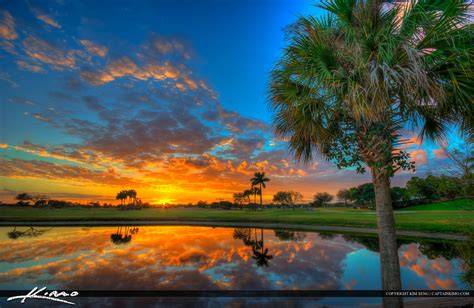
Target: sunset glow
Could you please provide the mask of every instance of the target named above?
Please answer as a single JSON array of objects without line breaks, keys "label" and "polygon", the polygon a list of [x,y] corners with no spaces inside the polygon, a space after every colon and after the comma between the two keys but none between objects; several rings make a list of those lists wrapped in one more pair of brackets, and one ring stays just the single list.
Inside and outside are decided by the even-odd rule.
[{"label": "sunset glow", "polygon": [[[0,100],[1,104],[0,177],[0,201],[11,202],[18,193],[44,194],[52,198],[82,202],[95,201],[116,203],[115,194],[122,189],[136,189],[142,201],[158,204],[232,200],[232,193],[246,189],[250,186],[249,180],[255,172],[264,171],[271,180],[263,194],[263,202],[270,202],[274,193],[280,190],[299,190],[307,201],[317,192],[326,191],[334,194],[341,188],[370,181],[370,175],[359,176],[353,169],[343,171],[321,158],[309,165],[300,164],[288,153],[287,144],[274,135],[268,108],[268,76],[284,44],[284,28],[302,14],[320,14],[320,10],[310,5],[313,1],[279,1],[271,5],[243,1],[209,2],[204,6],[198,1],[186,3],[186,10],[171,2],[151,1],[144,5],[102,3],[97,1],[6,1],[0,8]],[[410,142],[405,145],[417,163],[417,175],[423,175],[432,170],[442,168],[445,157],[440,146],[420,142],[414,133],[407,130],[405,136]],[[413,174],[403,173],[394,178],[394,185],[404,184]],[[449,138],[452,147],[460,142],[455,130]]]}]

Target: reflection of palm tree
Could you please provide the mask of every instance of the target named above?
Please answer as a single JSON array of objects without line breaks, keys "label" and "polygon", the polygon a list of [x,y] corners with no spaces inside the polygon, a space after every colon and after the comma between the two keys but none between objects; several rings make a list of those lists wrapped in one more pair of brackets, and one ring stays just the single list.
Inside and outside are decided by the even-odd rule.
[{"label": "reflection of palm tree", "polygon": [[24,231],[22,231],[16,230],[16,227],[14,227],[14,230],[7,233],[8,237],[11,239],[17,239],[21,237],[36,237],[42,235],[43,233],[48,231],[52,229],[51,228],[47,229],[37,229],[33,227],[31,227],[28,229]]},{"label": "reflection of palm tree", "polygon": [[252,258],[256,261],[257,266],[268,266],[268,261],[274,257],[268,254],[268,248],[264,248],[264,240],[263,229],[261,229],[261,238],[259,241],[257,233],[257,228],[251,229],[253,228],[234,228],[233,239],[241,239],[245,246],[251,246],[253,254]]},{"label": "reflection of palm tree", "polygon": [[15,226],[13,231],[7,233],[8,237],[11,239],[16,239],[20,237],[21,235],[22,237],[23,232],[19,231],[16,230],[16,228]]},{"label": "reflection of palm tree", "polygon": [[120,244],[125,244],[131,241],[132,237],[132,235],[138,233],[138,229],[137,227],[119,226],[118,225],[116,233],[111,234],[111,239],[112,243],[119,245]]},{"label": "reflection of palm tree", "polygon": [[260,252],[254,248],[253,249],[253,254],[255,254],[251,257],[256,260],[256,264],[259,266],[264,266],[268,267],[268,261],[274,257],[272,255],[268,255],[268,248],[263,249],[263,246]]},{"label": "reflection of palm tree", "polygon": [[251,238],[251,228],[236,228],[234,229],[233,238],[236,239],[240,239],[242,240],[244,245],[247,246],[252,246],[253,244],[253,242]]},{"label": "reflection of palm tree", "polygon": [[264,266],[268,267],[268,261],[272,259],[273,257],[274,256],[268,254],[268,248],[264,248],[264,242],[263,229],[261,229],[261,239],[259,242],[256,234],[256,230],[258,229],[255,229],[255,241],[253,246],[252,247],[253,256],[252,257],[256,262],[257,266]]}]

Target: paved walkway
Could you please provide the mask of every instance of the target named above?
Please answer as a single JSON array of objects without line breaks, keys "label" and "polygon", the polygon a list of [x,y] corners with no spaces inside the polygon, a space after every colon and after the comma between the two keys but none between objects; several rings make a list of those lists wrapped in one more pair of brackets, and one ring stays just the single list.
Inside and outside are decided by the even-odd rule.
[{"label": "paved walkway", "polygon": [[[246,222],[229,222],[207,221],[148,221],[139,220],[135,221],[66,221],[44,222],[0,222],[0,226],[103,226],[132,225],[136,226],[145,225],[180,226],[207,226],[230,227],[251,227],[269,229],[288,229],[312,231],[324,231],[352,233],[377,234],[377,230],[372,228],[347,227],[339,226],[329,226],[313,225],[295,224]],[[412,231],[402,231],[397,231],[397,235],[401,236],[416,237],[451,240],[468,240],[469,236],[457,234],[435,233]]]}]

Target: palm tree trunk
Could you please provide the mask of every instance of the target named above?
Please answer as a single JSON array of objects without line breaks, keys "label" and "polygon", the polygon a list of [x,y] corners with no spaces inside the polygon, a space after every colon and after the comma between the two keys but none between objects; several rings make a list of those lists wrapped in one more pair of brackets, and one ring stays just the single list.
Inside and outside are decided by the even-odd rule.
[{"label": "palm tree trunk", "polygon": [[263,212],[263,208],[262,193],[262,185],[260,182],[260,198],[261,208]]},{"label": "palm tree trunk", "polygon": [[[380,260],[382,281],[382,290],[401,290],[400,265],[399,267],[398,249],[396,240],[395,223],[390,191],[390,181],[386,172],[376,168],[372,168],[372,179],[374,184],[376,208],[378,232]],[[384,307],[403,307],[403,301],[401,297],[391,297],[389,298],[383,298],[383,303]]]}]

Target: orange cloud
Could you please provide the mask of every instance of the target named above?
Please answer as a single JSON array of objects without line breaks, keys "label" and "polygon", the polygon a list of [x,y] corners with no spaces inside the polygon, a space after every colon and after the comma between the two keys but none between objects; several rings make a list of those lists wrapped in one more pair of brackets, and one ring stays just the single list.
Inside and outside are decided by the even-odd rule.
[{"label": "orange cloud", "polygon": [[35,113],[37,114],[33,114],[33,118],[46,122],[49,122],[50,120],[50,119],[42,115]]},{"label": "orange cloud", "polygon": [[438,148],[440,149],[435,149],[433,152],[436,158],[441,159],[442,159],[447,157],[446,151],[442,148]]},{"label": "orange cloud", "polygon": [[41,10],[36,8],[32,8],[32,11],[36,18],[50,26],[56,28],[61,28],[60,24],[53,19],[53,18],[46,14],[42,11]]},{"label": "orange cloud", "polygon": [[48,42],[40,39],[34,36],[30,35],[23,41],[24,51],[28,55],[33,59],[40,61],[51,66],[56,69],[61,70],[65,68],[74,68],[76,63],[75,55],[78,54],[72,50],[66,53],[63,52],[63,50],[54,46]]},{"label": "orange cloud", "polygon": [[17,64],[20,69],[34,72],[38,73],[40,72],[44,72],[45,70],[40,66],[33,64],[28,63],[24,61],[16,61]]},{"label": "orange cloud", "polygon": [[105,57],[106,56],[108,52],[108,48],[94,43],[88,40],[80,40],[80,42],[87,50],[88,51],[96,55],[101,57]]},{"label": "orange cloud", "polygon": [[413,158],[417,164],[422,165],[422,164],[426,164],[427,160],[427,154],[426,150],[421,150],[421,149],[419,150],[414,150],[410,152],[411,158]]},{"label": "orange cloud", "polygon": [[15,23],[13,18],[11,14],[7,11],[0,11],[0,37],[7,40],[14,40],[17,38],[17,34],[15,30]]},{"label": "orange cloud", "polygon": [[81,72],[81,78],[95,85],[102,85],[110,82],[122,77],[131,77],[140,80],[146,80],[150,79],[163,80],[169,79],[174,80],[182,79],[182,82],[176,82],[175,87],[183,91],[187,89],[195,90],[198,86],[198,83],[190,78],[187,74],[177,67],[168,62],[160,63],[148,63],[142,68],[137,65],[133,60],[128,57],[122,57],[111,61],[103,70],[92,71],[86,70]]}]

